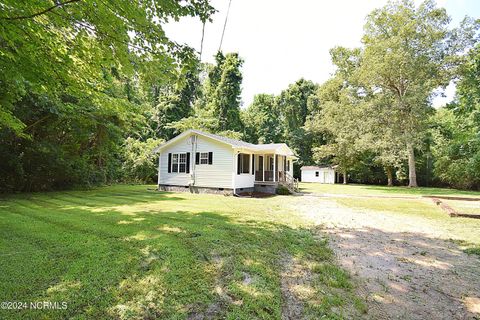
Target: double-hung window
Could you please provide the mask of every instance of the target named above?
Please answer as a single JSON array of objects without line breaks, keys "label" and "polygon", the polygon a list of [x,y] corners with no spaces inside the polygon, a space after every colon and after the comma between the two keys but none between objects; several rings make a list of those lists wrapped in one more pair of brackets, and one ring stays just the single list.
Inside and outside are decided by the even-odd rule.
[{"label": "double-hung window", "polygon": [[173,153],[172,156],[172,165],[171,172],[176,173],[186,173],[187,161],[187,157],[186,153]]},{"label": "double-hung window", "polygon": [[178,172],[183,173],[187,172],[186,171],[186,153],[180,153],[179,156],[179,168]]},{"label": "double-hung window", "polygon": [[172,154],[172,169],[171,171],[175,173],[178,172],[179,156],[179,154]]},{"label": "double-hung window", "polygon": [[209,157],[209,153],[207,152],[201,152],[200,155],[200,164],[208,164],[209,162],[208,163]]}]

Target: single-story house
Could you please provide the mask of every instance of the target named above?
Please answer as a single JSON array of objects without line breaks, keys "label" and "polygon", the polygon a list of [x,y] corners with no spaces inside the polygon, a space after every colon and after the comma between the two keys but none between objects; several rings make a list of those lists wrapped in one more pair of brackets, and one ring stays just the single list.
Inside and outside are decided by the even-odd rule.
[{"label": "single-story house", "polygon": [[190,129],[159,146],[153,150],[159,154],[158,175],[158,190],[173,191],[188,190],[195,193],[206,192],[233,194],[256,191],[274,193],[280,183],[281,184],[293,189],[296,181],[293,177],[293,163],[297,158],[293,151],[284,143],[264,144],[253,144],[197,130]]},{"label": "single-story house", "polygon": [[336,176],[335,167],[329,166],[301,166],[301,182],[313,182],[330,184],[334,184],[336,181]]}]

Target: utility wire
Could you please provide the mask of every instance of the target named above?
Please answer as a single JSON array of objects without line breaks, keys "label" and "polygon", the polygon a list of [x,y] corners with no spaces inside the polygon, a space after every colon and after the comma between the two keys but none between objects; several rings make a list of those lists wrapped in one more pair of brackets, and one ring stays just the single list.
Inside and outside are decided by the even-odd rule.
[{"label": "utility wire", "polygon": [[204,37],[205,31],[205,21],[203,21],[202,34],[201,40],[200,55],[199,59],[200,61],[201,62],[203,50]]},{"label": "utility wire", "polygon": [[218,51],[220,52],[221,50],[222,45],[225,31],[228,19],[230,8],[232,0],[229,0],[229,3],[225,20],[223,28],[222,34]]}]

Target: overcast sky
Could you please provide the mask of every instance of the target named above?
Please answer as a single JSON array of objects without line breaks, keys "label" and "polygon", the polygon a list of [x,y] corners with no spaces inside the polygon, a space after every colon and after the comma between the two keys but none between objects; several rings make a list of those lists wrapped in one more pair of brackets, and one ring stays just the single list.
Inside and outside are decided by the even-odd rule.
[{"label": "overcast sky", "polygon": [[[262,93],[278,94],[290,84],[303,77],[314,82],[321,83],[328,79],[334,70],[330,60],[329,49],[335,46],[359,47],[366,16],[370,11],[386,4],[387,0],[236,0],[232,0],[229,16],[222,47],[223,52],[238,52],[245,61],[243,67],[242,100],[245,108],[250,104],[255,94]],[[213,57],[218,49],[229,0],[211,0],[212,5],[219,11],[213,16],[213,22],[206,25],[202,61],[213,62]],[[201,24],[198,19],[183,19],[179,22],[169,24],[166,28],[167,35],[179,43],[185,43],[200,51],[201,33]],[[437,5],[445,7],[452,18],[456,26],[465,15],[480,18],[480,0],[438,0]],[[433,102],[436,107],[452,99],[454,89],[452,85],[447,92],[447,98],[438,98]]]}]

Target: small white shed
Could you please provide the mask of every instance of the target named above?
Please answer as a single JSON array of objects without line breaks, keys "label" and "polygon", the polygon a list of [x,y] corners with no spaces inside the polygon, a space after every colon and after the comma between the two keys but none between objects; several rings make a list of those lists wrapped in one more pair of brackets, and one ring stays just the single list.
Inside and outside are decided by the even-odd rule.
[{"label": "small white shed", "polygon": [[335,184],[335,171],[334,167],[330,166],[302,166],[301,169],[301,182],[312,182],[330,184]]}]

